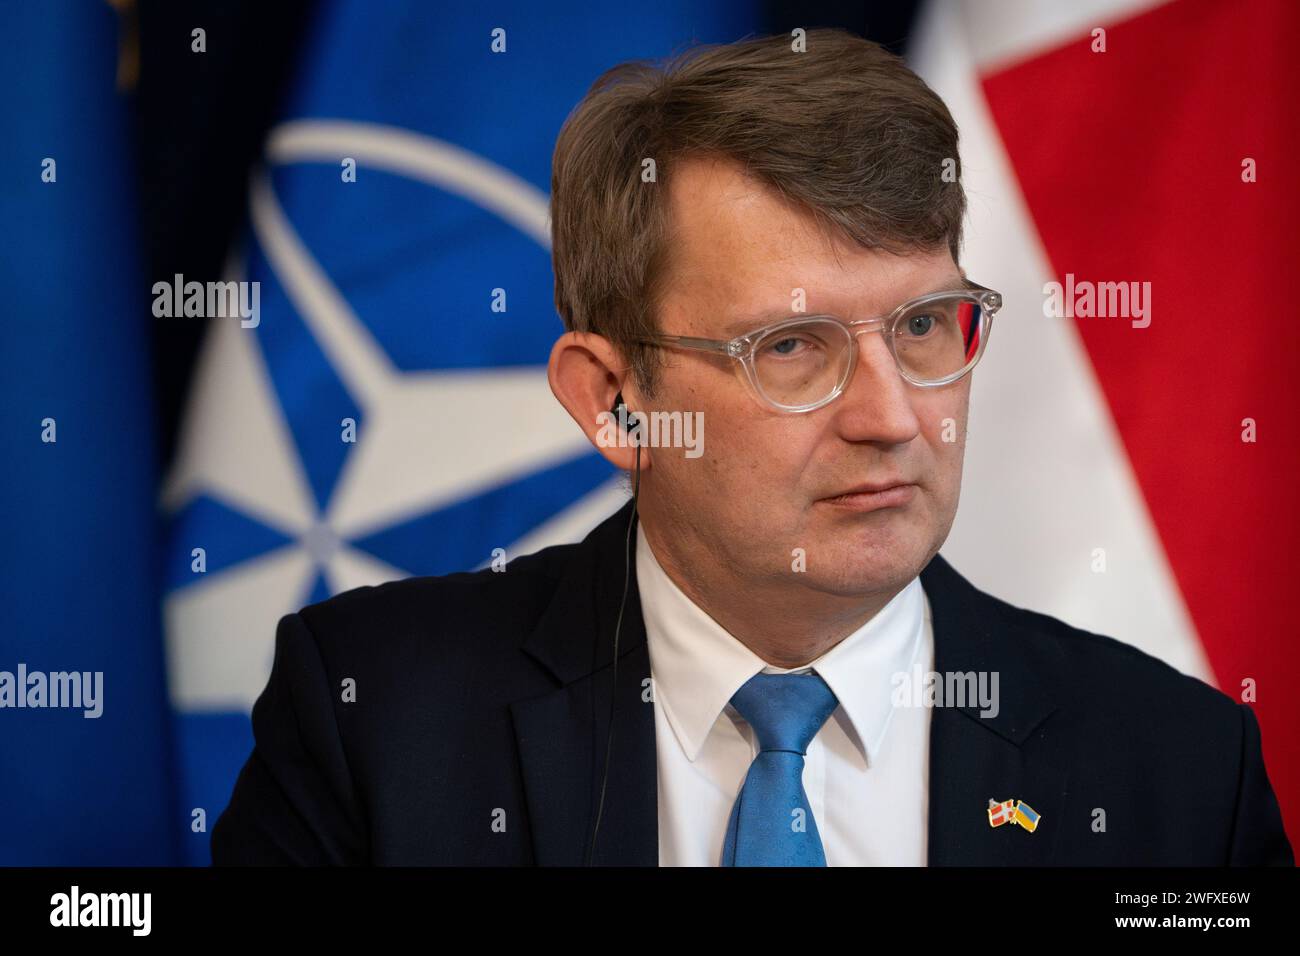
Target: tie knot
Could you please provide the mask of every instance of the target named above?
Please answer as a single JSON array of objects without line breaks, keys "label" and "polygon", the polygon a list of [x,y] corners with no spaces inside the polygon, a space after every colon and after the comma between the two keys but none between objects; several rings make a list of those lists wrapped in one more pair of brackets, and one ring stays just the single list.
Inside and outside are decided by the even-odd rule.
[{"label": "tie knot", "polygon": [[821,676],[815,673],[801,674],[769,674],[759,673],[746,682],[731,698],[732,705],[755,730],[760,751],[789,751],[804,754],[815,735],[837,706],[837,698]]}]

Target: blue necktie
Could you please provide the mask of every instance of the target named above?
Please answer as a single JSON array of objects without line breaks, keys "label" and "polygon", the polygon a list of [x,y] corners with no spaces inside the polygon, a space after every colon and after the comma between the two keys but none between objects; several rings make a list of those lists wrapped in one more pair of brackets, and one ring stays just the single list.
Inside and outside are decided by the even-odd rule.
[{"label": "blue necktie", "polygon": [[770,674],[758,673],[730,698],[733,706],[755,730],[759,748],[732,811],[724,843],[722,866],[826,866],[824,850],[802,782],[807,747],[839,702],[825,681],[817,674]]}]

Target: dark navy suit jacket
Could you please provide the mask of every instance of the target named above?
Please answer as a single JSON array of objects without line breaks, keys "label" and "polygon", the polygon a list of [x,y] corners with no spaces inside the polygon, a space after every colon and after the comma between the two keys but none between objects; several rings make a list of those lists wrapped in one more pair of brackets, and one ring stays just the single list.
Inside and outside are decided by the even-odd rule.
[{"label": "dark navy suit jacket", "polygon": [[[614,630],[623,589],[630,502],[578,544],[553,547],[511,561],[505,570],[409,579],[351,591],[287,616],[279,623],[272,674],[252,713],[255,744],[210,839],[215,864],[582,865],[598,800],[610,706]],[[1263,762],[1259,728],[1250,707],[1128,645],[1006,603],[975,588],[938,555],[920,575],[932,609],[936,672],[999,671],[1000,711],[982,718],[978,707],[935,707],[931,717],[929,807],[899,807],[899,813],[927,812],[929,865],[1295,865]],[[613,749],[594,864],[654,866],[658,859],[655,721],[645,683],[651,671],[633,563],[619,650]],[[988,799],[1021,799],[1041,817],[1037,830],[988,823]]]}]

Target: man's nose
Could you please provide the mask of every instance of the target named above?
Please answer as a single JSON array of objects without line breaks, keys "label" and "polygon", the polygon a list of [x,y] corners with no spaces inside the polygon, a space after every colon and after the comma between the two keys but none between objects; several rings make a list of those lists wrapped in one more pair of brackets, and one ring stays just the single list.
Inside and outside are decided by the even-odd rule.
[{"label": "man's nose", "polygon": [[903,378],[881,330],[877,328],[854,329],[854,340],[857,351],[856,367],[844,391],[835,404],[839,404],[840,423],[846,439],[858,441],[868,440],[891,444],[905,443],[920,433],[920,422],[912,405],[916,388]]}]

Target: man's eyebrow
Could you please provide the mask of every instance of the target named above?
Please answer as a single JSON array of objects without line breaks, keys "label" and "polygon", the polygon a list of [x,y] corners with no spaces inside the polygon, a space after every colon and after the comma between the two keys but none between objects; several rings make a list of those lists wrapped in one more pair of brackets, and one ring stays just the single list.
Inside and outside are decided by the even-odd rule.
[{"label": "man's eyebrow", "polygon": [[[815,314],[828,314],[817,312],[795,312],[788,309],[770,309],[751,314],[737,319],[724,327],[720,333],[722,339],[729,340],[785,320],[809,316]],[[914,296],[909,297],[907,301],[927,295],[943,292],[965,291],[976,287],[974,283],[962,276],[950,276]]]},{"label": "man's eyebrow", "polygon": [[736,320],[723,328],[720,336],[728,340],[787,319],[801,317],[811,313],[799,313],[786,310],[769,310]]}]

